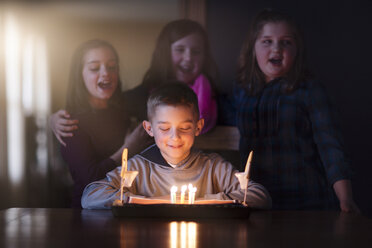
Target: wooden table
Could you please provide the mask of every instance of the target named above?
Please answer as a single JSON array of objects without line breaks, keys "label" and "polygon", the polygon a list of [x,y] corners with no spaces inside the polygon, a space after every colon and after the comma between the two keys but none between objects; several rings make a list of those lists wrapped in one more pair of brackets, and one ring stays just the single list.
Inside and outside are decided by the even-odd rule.
[{"label": "wooden table", "polygon": [[175,221],[164,219],[138,219],[134,218],[126,219],[113,217],[111,211],[99,210],[47,209],[11,208],[0,212],[1,229],[0,234],[0,247],[89,247],[123,247],[225,247],[229,248],[238,247],[294,247],[298,248],[303,247],[338,247],[372,247],[372,220],[359,215],[347,214],[336,212],[280,211],[257,211],[252,213],[249,219],[210,219],[191,221]]}]

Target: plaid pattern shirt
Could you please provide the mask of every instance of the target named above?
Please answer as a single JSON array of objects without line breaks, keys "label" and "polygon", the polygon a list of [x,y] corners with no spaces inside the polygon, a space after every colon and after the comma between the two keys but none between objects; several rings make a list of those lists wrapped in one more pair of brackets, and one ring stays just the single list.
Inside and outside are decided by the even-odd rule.
[{"label": "plaid pattern shirt", "polygon": [[240,150],[244,165],[250,150],[254,151],[251,169],[251,179],[265,186],[272,196],[274,209],[326,209],[335,208],[337,202],[332,185],[338,180],[350,178],[350,172],[349,165],[345,158],[341,139],[333,120],[330,105],[324,89],[320,84],[314,81],[305,82],[297,89],[291,93],[283,93],[282,86],[284,79],[278,79],[268,83],[258,96],[249,96],[244,89],[236,86],[234,91],[236,114],[236,123],[241,135]]}]

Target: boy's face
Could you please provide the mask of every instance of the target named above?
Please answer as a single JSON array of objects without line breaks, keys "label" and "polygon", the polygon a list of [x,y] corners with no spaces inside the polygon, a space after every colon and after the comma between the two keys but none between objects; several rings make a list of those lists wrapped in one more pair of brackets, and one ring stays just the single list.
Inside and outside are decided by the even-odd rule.
[{"label": "boy's face", "polygon": [[191,107],[181,105],[177,106],[163,105],[159,105],[156,109],[151,121],[144,121],[143,125],[148,134],[154,138],[156,143],[159,148],[162,155],[167,162],[173,164],[177,164],[188,156],[191,148],[194,142],[194,138],[199,135],[204,123],[203,119],[198,120]]}]

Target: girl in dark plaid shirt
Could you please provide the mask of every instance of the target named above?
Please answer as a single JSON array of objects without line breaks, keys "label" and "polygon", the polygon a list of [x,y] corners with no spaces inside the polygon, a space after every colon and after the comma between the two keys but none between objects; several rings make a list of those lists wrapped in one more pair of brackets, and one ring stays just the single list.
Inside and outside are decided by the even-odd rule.
[{"label": "girl in dark plaid shirt", "polygon": [[234,92],[237,125],[241,135],[240,146],[240,151],[242,155],[242,162],[246,160],[249,152],[253,149],[254,153],[251,169],[251,175],[253,180],[262,184],[269,190],[272,196],[274,209],[335,209],[338,203],[341,210],[347,212],[360,212],[353,200],[350,179],[350,169],[345,157],[341,140],[336,130],[327,96],[322,86],[317,82],[309,79],[305,64],[303,39],[296,23],[287,15],[271,10],[264,10],[254,20],[240,56],[240,62],[237,81]]}]

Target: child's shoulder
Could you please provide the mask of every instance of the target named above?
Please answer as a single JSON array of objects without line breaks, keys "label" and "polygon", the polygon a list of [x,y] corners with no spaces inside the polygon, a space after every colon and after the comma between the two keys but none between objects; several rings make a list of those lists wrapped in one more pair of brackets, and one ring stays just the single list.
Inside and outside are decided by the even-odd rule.
[{"label": "child's shoulder", "polygon": [[207,165],[205,164],[216,165],[225,165],[232,166],[230,162],[224,159],[220,154],[213,152],[208,153],[206,152],[200,151],[198,155],[197,154],[199,162],[202,164]]},{"label": "child's shoulder", "polygon": [[324,84],[320,80],[314,79],[309,79],[304,81],[303,81],[299,83],[299,89],[311,90],[316,89],[323,89],[325,88]]},{"label": "child's shoulder", "polygon": [[[201,151],[200,149],[198,156],[200,158],[210,160],[215,160],[224,159],[217,153],[213,152],[209,152]],[[195,149],[196,151],[198,150],[196,149]]]},{"label": "child's shoulder", "polygon": [[315,79],[311,79],[300,83],[298,88],[297,91],[299,91],[301,96],[305,98],[306,99],[311,100],[314,98],[323,98],[327,96],[327,89],[324,83],[320,81]]},{"label": "child's shoulder", "polygon": [[154,163],[151,159],[146,156],[145,156],[141,153],[139,154],[137,154],[133,156],[133,157],[128,160],[128,167],[130,164],[133,168],[133,166],[137,166],[150,163]]},{"label": "child's shoulder", "polygon": [[329,97],[327,88],[324,83],[318,80],[313,79],[311,80],[307,80],[300,84],[298,89],[294,92],[294,94],[299,101],[303,103],[307,106],[326,106],[330,104],[331,103]]}]

